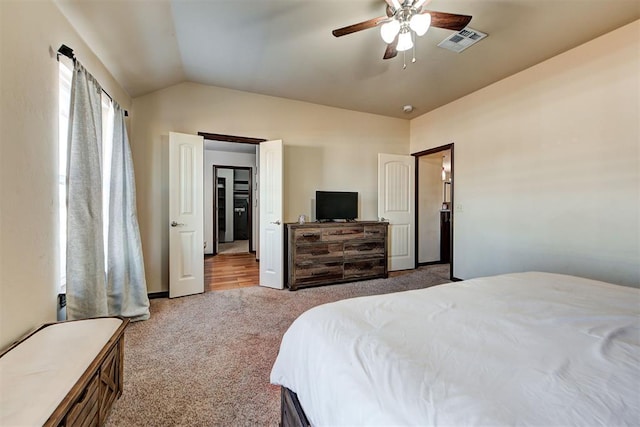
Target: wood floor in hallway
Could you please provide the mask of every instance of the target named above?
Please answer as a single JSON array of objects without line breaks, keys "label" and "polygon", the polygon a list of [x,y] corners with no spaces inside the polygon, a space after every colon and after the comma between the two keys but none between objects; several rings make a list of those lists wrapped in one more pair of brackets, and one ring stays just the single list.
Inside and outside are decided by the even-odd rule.
[{"label": "wood floor in hallway", "polygon": [[213,256],[206,256],[204,261],[205,277],[205,291],[213,291],[233,289],[252,286],[257,286],[259,283],[259,266],[254,253],[240,253],[236,254],[220,254]]}]

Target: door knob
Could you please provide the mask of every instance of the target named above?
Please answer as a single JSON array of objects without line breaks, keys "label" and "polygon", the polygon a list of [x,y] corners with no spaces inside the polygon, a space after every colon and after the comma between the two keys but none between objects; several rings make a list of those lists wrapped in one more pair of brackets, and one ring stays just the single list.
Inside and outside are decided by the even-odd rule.
[{"label": "door knob", "polygon": [[182,223],[177,223],[176,221],[172,221],[171,223],[171,227],[183,226],[186,224]]},{"label": "door knob", "polygon": [[276,221],[271,222],[271,224],[279,225],[281,224],[280,220],[276,220]]}]

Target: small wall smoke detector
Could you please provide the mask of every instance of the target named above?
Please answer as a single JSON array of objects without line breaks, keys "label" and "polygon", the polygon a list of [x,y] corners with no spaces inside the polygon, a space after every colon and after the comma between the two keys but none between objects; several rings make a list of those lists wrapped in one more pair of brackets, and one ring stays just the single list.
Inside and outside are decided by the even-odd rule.
[{"label": "small wall smoke detector", "polygon": [[403,110],[405,113],[409,113],[412,112],[414,107],[411,105],[405,105],[404,107],[403,105]]}]

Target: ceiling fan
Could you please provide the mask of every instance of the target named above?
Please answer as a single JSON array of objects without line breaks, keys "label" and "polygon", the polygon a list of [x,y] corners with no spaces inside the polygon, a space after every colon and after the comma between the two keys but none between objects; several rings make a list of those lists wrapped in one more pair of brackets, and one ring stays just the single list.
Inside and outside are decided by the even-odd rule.
[{"label": "ceiling fan", "polygon": [[458,31],[463,29],[471,20],[472,16],[432,11],[422,9],[428,1],[424,0],[385,0],[387,4],[386,15],[331,31],[336,38],[380,25],[382,39],[388,44],[382,59],[389,59],[395,57],[398,51],[405,51],[414,47],[414,40],[413,33],[418,36],[424,35],[430,26]]}]

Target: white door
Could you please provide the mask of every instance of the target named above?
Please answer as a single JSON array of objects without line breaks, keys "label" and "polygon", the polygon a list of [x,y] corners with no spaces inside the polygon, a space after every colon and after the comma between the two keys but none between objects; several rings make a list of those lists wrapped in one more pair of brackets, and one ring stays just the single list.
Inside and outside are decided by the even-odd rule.
[{"label": "white door", "polygon": [[283,254],[284,247],[283,222],[283,144],[281,140],[275,140],[260,143],[259,166],[259,199],[260,231],[259,235],[260,273],[260,285],[283,290],[284,284],[283,279],[284,275]]},{"label": "white door", "polygon": [[393,271],[411,269],[415,268],[415,212],[414,208],[415,200],[414,194],[415,182],[415,159],[411,156],[384,154],[378,154],[378,216],[389,222],[388,270]]},{"label": "white door", "polygon": [[169,298],[177,297],[204,292],[204,237],[203,192],[203,137],[194,135],[175,133],[169,133],[169,208],[169,267]]}]

